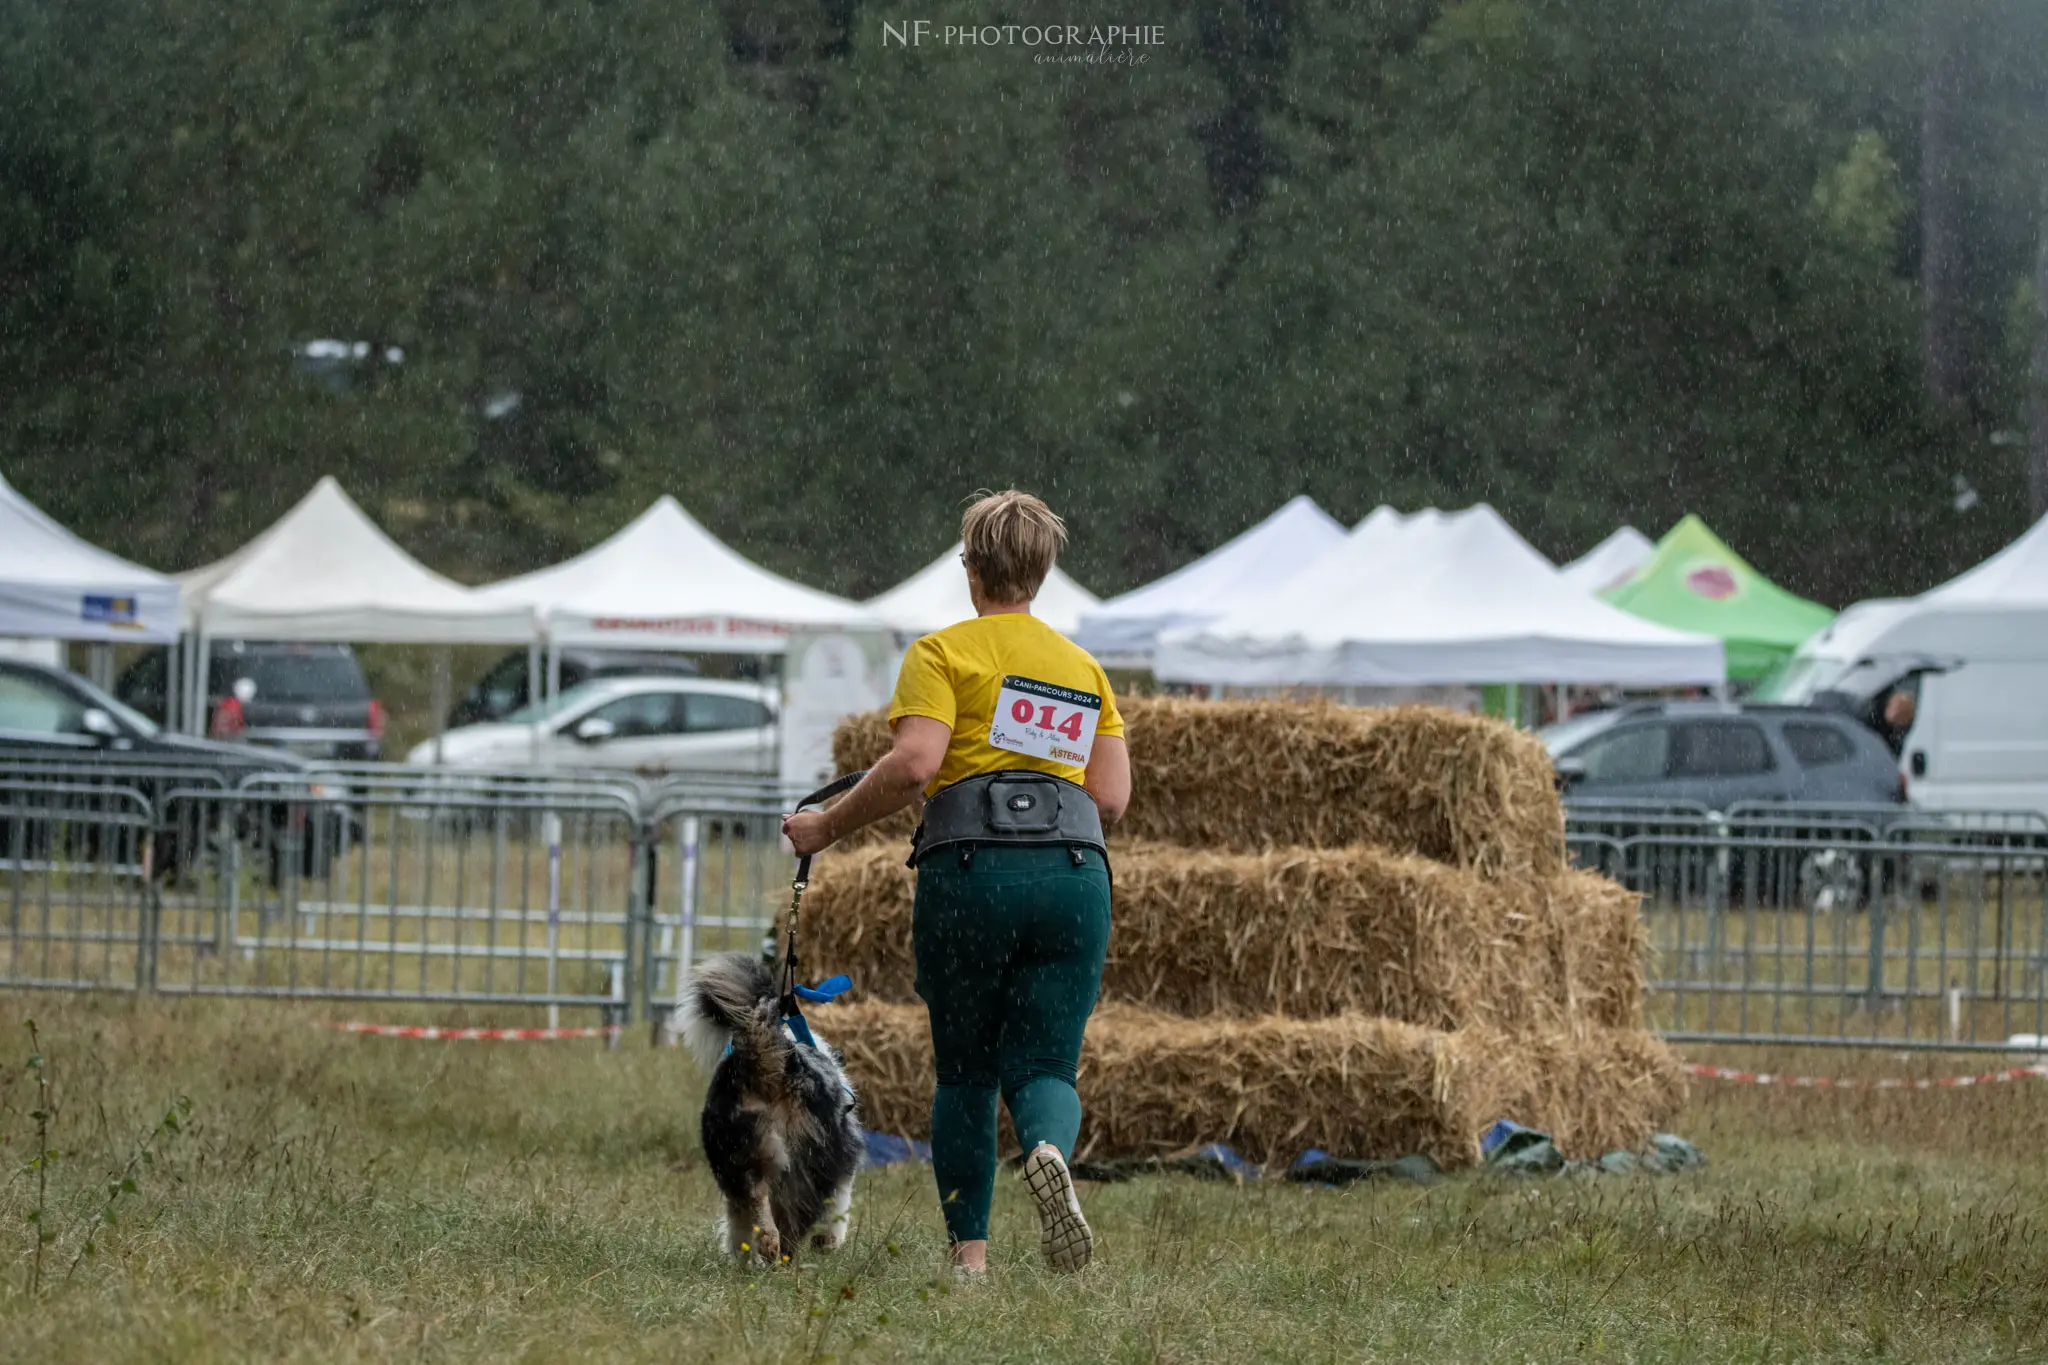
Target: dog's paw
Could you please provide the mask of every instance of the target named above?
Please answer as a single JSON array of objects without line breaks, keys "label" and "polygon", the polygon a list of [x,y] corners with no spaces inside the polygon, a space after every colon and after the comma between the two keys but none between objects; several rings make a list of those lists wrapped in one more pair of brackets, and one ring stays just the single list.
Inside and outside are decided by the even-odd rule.
[{"label": "dog's paw", "polygon": [[756,1229],[750,1239],[753,1251],[761,1260],[771,1265],[779,1264],[784,1258],[782,1243],[777,1231],[772,1228]]},{"label": "dog's paw", "polygon": [[847,1229],[845,1223],[836,1221],[826,1227],[815,1232],[810,1239],[810,1245],[816,1250],[829,1253],[839,1250],[845,1243],[847,1236]]}]

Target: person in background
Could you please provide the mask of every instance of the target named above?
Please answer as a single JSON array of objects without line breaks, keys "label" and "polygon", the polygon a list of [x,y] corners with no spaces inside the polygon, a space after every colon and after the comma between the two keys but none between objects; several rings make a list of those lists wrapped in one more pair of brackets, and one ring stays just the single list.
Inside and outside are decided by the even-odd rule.
[{"label": "person in background", "polygon": [[1030,614],[1030,606],[1066,541],[1063,521],[1034,495],[1010,491],[980,497],[962,518],[963,559],[976,617],[919,639],[904,660],[890,709],[894,746],[839,803],[788,817],[783,830],[798,853],[812,854],[924,795],[927,801],[911,858],[917,870],[913,925],[917,991],[928,1007],[938,1080],[930,1112],[933,1161],[956,1276],[985,1275],[989,1220],[997,1162],[997,1100],[1002,1096],[1026,1154],[1021,1173],[1039,1214],[1041,1250],[1054,1269],[1074,1271],[1089,1263],[1094,1243],[1067,1170],[1082,1119],[1075,1079],[1086,1024],[1098,996],[1110,929],[1110,876],[1102,830],[1120,819],[1132,791],[1124,724],[1098,661]]},{"label": "person in background", "polygon": [[1901,754],[1916,715],[1917,704],[1913,691],[1902,687],[1892,691],[1885,701],[1882,714],[1884,728],[1883,736],[1894,754]]}]

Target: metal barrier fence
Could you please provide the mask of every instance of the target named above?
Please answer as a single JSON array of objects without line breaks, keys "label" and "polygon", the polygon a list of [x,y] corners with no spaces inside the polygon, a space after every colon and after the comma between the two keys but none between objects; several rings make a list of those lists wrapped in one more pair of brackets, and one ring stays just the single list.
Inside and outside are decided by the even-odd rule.
[{"label": "metal barrier fence", "polygon": [[[46,764],[0,770],[0,986],[539,1007],[601,1012],[608,1020],[666,1019],[688,963],[711,951],[759,948],[772,937],[793,869],[777,827],[793,796],[766,782],[562,773],[481,773],[371,765],[253,775],[232,786],[198,767]],[[1927,812],[1898,807],[1571,805],[1566,840],[1573,859],[1639,892],[1650,947],[1648,1021],[1671,1039],[2034,1050],[2048,1030],[2048,820],[2033,812]]]},{"label": "metal barrier fence", "polygon": [[9,764],[0,786],[0,986],[523,1006],[599,1010],[612,1022],[667,1015],[687,962],[706,952],[759,946],[772,929],[793,865],[781,849],[778,820],[787,798],[771,784],[570,774],[490,774],[368,766],[252,775],[231,789],[213,772],[191,769]]},{"label": "metal barrier fence", "polygon": [[1576,864],[1603,872],[1639,893],[1650,946],[1648,1022],[1673,1040],[1887,1046],[1896,1048],[2037,1050],[2048,1021],[2048,820],[2035,812],[1919,810],[1907,807],[1733,806],[1719,813],[1698,807],[1574,803],[1568,810],[1567,843]]},{"label": "metal barrier fence", "polygon": [[149,801],[132,786],[29,777],[0,785],[0,911],[5,950],[0,950],[0,983],[29,987],[133,990],[147,986],[147,971],[138,951],[150,922],[151,861],[155,823]]}]

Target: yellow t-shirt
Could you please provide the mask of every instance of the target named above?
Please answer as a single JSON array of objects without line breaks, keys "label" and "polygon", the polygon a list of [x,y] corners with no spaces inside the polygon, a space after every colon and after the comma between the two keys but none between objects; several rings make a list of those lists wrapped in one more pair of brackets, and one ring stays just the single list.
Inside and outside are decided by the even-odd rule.
[{"label": "yellow t-shirt", "polygon": [[1039,735],[1051,741],[1040,745],[1058,752],[1076,752],[1088,701],[1095,700],[1093,737],[1121,737],[1125,729],[1105,673],[1093,657],[1041,621],[1025,613],[1002,613],[964,621],[918,639],[903,661],[889,713],[891,726],[906,716],[927,717],[948,725],[953,733],[938,774],[926,789],[927,797],[970,776],[1025,768],[1080,782],[1086,765],[998,747],[990,741],[1020,727],[996,728],[997,700],[1007,681],[1015,680],[1009,706],[1021,716],[1027,708],[1046,708],[1030,720],[1051,722]]}]

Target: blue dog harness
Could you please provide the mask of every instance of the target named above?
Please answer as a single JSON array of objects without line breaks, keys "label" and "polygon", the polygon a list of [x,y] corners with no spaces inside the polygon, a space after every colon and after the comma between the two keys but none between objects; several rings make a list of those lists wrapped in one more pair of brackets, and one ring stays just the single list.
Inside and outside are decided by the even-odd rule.
[{"label": "blue dog harness", "polygon": [[[793,996],[815,1003],[830,1003],[853,986],[850,976],[842,974],[827,979],[815,987],[794,984],[792,991]],[[819,1051],[819,1046],[801,1011],[791,1008],[781,1021],[785,1034],[794,1042]],[[842,1074],[841,1084],[850,1103],[855,1097],[855,1090]],[[734,1050],[733,1043],[729,1040],[720,1058],[729,1057]]]},{"label": "blue dog harness", "polygon": [[[815,1003],[829,1003],[851,988],[851,977],[841,974],[828,979],[815,987],[795,985],[792,992],[800,998]],[[801,1011],[787,1014],[782,1021],[785,1033],[794,1041],[815,1049],[818,1045]],[[721,1057],[732,1055],[733,1045],[729,1040]]]}]

